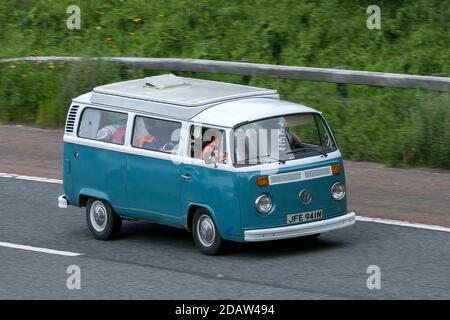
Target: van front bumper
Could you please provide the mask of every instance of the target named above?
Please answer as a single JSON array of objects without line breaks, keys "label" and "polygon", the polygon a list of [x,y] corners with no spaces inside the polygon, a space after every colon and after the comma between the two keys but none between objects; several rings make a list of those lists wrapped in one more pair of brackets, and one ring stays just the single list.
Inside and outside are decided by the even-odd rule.
[{"label": "van front bumper", "polygon": [[244,240],[248,242],[266,241],[291,238],[317,234],[339,229],[353,225],[355,222],[355,212],[351,212],[334,218],[300,224],[281,227],[248,230],[244,231]]}]

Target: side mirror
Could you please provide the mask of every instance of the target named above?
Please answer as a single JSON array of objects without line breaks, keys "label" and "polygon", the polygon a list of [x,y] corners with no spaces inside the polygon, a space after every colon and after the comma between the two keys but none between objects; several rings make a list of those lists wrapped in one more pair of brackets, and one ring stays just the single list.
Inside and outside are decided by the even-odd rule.
[{"label": "side mirror", "polygon": [[217,164],[215,158],[215,153],[211,151],[212,152],[206,152],[204,156],[204,160],[205,164],[214,164],[215,167],[217,167]]}]

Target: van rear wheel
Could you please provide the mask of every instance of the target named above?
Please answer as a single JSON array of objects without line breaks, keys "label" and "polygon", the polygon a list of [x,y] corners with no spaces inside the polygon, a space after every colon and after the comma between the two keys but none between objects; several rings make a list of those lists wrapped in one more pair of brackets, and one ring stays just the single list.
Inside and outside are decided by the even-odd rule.
[{"label": "van rear wheel", "polygon": [[193,235],[194,241],[197,247],[200,252],[206,255],[216,255],[220,253],[224,245],[224,241],[221,237],[213,220],[209,212],[205,209],[199,208],[195,213],[193,219],[191,228]]},{"label": "van rear wheel", "polygon": [[96,239],[101,240],[109,240],[115,238],[120,232],[121,227],[122,223],[122,219],[115,213],[111,206],[107,201],[93,198],[89,198],[87,202],[86,209],[86,218],[88,226],[90,230]]}]

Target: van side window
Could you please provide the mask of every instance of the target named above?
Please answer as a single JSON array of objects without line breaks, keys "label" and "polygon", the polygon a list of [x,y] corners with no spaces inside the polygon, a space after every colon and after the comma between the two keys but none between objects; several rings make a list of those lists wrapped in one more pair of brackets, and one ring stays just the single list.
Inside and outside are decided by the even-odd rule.
[{"label": "van side window", "polygon": [[203,160],[207,157],[212,157],[213,162],[222,163],[227,163],[226,140],[226,135],[224,130],[216,128],[193,125],[191,128],[190,149],[190,157]]},{"label": "van side window", "polygon": [[123,145],[124,143],[128,114],[91,108],[86,108],[83,112],[78,132],[78,137],[94,140],[117,144]]},{"label": "van side window", "polygon": [[136,116],[134,123],[134,129],[132,142],[132,146],[138,148],[169,153],[172,153],[178,149],[180,137],[181,123],[173,121],[144,117],[140,116]]}]

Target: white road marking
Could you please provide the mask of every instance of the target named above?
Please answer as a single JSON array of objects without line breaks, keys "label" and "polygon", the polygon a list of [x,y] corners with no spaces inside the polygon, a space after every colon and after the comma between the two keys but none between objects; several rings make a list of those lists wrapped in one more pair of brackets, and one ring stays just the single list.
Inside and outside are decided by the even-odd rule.
[{"label": "white road marking", "polygon": [[[414,223],[406,221],[393,220],[381,218],[375,218],[360,216],[356,216],[356,220],[366,222],[371,222],[399,226],[416,228],[429,230],[436,231],[450,232],[450,228],[434,225],[430,225],[418,223]],[[15,179],[33,181],[44,182],[49,183],[62,184],[62,180],[39,177],[26,176],[13,174],[4,173],[0,173],[0,177],[7,178],[11,178]]]},{"label": "white road marking", "polygon": [[13,244],[15,243],[0,242],[0,247],[4,247],[16,249],[38,252],[56,255],[67,256],[73,257],[77,256],[81,256],[83,254],[77,253],[57,250],[44,248],[36,247],[25,245]]},{"label": "white road marking", "polygon": [[450,228],[434,225],[430,225],[405,221],[393,220],[381,218],[375,218],[360,216],[356,216],[356,220],[359,221],[368,222],[372,222],[391,225],[407,227],[423,229],[437,231],[450,232]]},{"label": "white road marking", "polygon": [[32,181],[43,182],[49,183],[62,184],[62,180],[56,179],[45,178],[41,177],[27,176],[14,174],[2,173],[0,171],[0,177],[7,178],[11,178],[15,179]]}]

